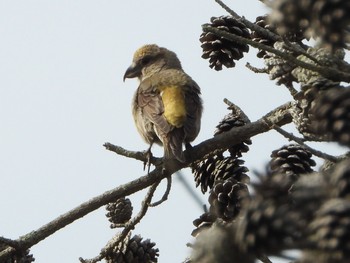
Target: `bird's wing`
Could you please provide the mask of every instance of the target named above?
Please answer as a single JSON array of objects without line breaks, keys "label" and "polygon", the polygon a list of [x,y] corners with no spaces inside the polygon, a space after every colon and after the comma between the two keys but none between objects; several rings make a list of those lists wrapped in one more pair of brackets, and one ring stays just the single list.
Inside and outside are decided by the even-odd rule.
[{"label": "bird's wing", "polygon": [[191,142],[196,138],[198,134],[200,129],[202,112],[203,111],[202,102],[201,98],[199,97],[200,93],[200,89],[196,82],[191,79],[186,86],[186,91],[187,95],[185,96],[186,112],[186,120],[184,124],[184,130],[186,139],[186,142]]},{"label": "bird's wing", "polygon": [[151,121],[154,125],[156,129],[160,136],[164,136],[170,132],[174,127],[168,123],[164,115],[163,116],[164,111],[164,107],[161,96],[158,90],[152,87],[148,81],[143,81],[140,85],[138,91],[137,103],[142,110],[143,117]]},{"label": "bird's wing", "polygon": [[143,117],[149,119],[153,123],[155,132],[164,145],[164,157],[169,159],[174,157],[181,161],[185,161],[182,153],[182,143],[184,139],[184,130],[181,128],[177,128],[169,123],[166,118],[164,114],[164,106],[162,98],[159,91],[157,89],[150,87],[148,82],[144,82],[140,84],[138,95],[138,103],[140,108],[142,109]]}]

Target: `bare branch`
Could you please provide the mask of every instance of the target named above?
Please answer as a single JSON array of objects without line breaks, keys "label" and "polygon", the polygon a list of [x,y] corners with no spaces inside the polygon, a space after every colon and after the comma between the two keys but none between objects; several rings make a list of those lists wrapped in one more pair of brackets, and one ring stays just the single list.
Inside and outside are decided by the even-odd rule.
[{"label": "bare branch", "polygon": [[157,158],[152,156],[150,160],[149,160],[149,156],[147,151],[139,152],[141,151],[132,151],[124,149],[123,147],[114,145],[110,143],[106,142],[103,146],[108,150],[116,153],[116,154],[130,158],[131,158],[142,161],[143,163],[147,163],[149,161],[154,165],[157,166],[158,164],[159,166],[162,161],[160,158]]},{"label": "bare branch", "polygon": [[154,207],[159,205],[168,199],[169,194],[171,189],[172,182],[172,178],[173,177],[169,176],[167,178],[167,185],[166,190],[164,194],[160,200],[153,203],[149,204],[150,207]]},{"label": "bare branch", "polygon": [[215,2],[216,2],[227,12],[232,16],[238,19],[242,18],[234,11],[230,8],[224,3],[220,0],[215,0]]}]

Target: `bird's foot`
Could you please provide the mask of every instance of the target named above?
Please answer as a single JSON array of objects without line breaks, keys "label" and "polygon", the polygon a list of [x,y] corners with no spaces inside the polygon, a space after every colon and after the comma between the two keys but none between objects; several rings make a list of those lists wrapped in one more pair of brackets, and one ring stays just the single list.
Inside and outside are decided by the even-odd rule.
[{"label": "bird's foot", "polygon": [[149,148],[145,153],[145,155],[147,159],[144,163],[144,165],[143,169],[146,170],[146,165],[147,167],[147,174],[149,174],[150,170],[151,162],[151,158],[152,160],[153,155],[151,151],[151,148]]}]

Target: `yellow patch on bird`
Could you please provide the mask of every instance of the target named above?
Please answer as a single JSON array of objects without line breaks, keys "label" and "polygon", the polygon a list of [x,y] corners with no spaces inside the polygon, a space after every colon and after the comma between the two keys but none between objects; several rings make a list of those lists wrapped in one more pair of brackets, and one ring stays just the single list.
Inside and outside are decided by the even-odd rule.
[{"label": "yellow patch on bird", "polygon": [[172,125],[178,128],[183,126],[183,124],[186,118],[186,113],[185,100],[184,96],[183,91],[180,87],[176,86],[166,86],[168,87],[164,87],[160,88],[161,95],[164,107],[164,115],[167,121]]}]

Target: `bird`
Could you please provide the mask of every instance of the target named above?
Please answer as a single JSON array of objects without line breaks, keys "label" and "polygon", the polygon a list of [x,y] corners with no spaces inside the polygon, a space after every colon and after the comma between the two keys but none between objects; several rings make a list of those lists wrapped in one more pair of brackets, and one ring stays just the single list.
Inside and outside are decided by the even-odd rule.
[{"label": "bird", "polygon": [[175,159],[182,163],[186,161],[183,151],[183,144],[188,148],[198,135],[200,130],[203,107],[200,88],[196,82],[183,70],[181,63],[175,52],[171,51],[166,48],[153,44],[146,44],[136,50],[133,56],[132,63],[127,69],[123,78],[123,82],[127,78],[138,78],[139,84],[132,101],[132,113],[137,130],[145,142],[150,145],[147,152],[152,156],[151,149],[154,143],[164,147],[164,159]]}]

